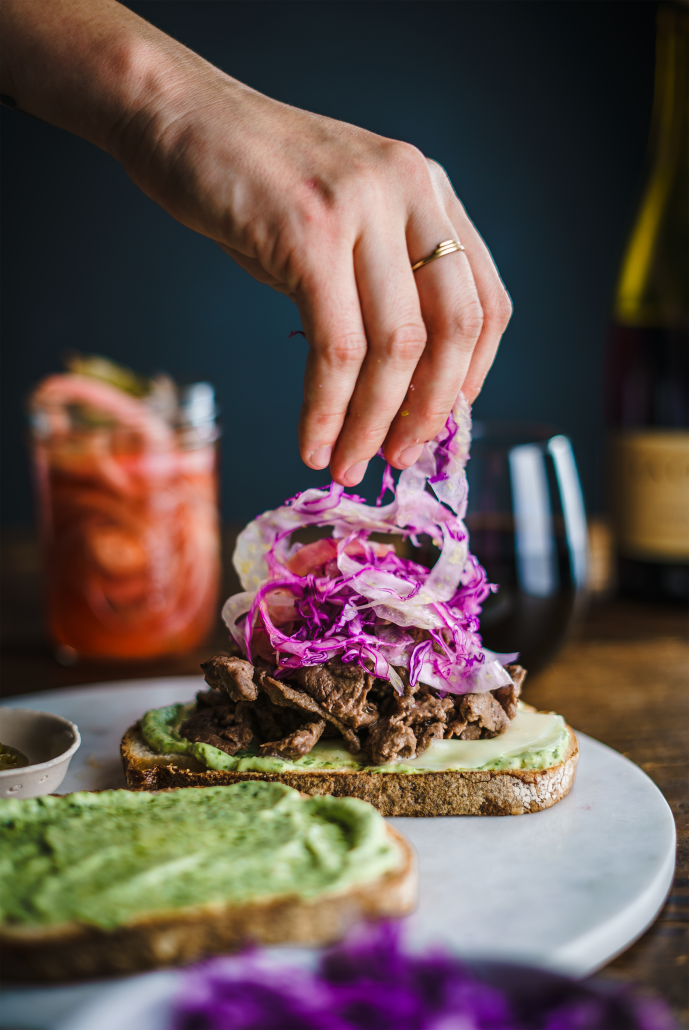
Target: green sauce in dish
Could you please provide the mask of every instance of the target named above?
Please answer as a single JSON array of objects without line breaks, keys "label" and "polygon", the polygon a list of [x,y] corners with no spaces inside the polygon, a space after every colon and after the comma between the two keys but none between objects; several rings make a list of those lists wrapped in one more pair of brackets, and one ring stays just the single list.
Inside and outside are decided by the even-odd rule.
[{"label": "green sauce in dish", "polygon": [[28,758],[19,750],[8,745],[4,745],[0,743],[0,771],[5,770],[27,767],[30,763]]}]

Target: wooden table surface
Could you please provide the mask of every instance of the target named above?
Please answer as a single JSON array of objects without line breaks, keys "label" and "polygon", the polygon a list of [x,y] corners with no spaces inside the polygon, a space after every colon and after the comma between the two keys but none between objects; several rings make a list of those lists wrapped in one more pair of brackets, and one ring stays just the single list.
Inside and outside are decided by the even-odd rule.
[{"label": "wooden table surface", "polygon": [[[689,628],[686,612],[673,607],[653,606],[620,599],[591,605],[582,622],[550,667],[526,680],[524,699],[539,708],[562,712],[571,725],[623,753],[638,765],[658,784],[674,812],[678,833],[678,858],[675,882],[667,902],[656,922],[638,941],[597,975],[608,979],[632,983],[669,1001],[681,1026],[689,1028]],[[68,668],[57,663],[41,629],[38,557],[34,542],[27,533],[5,534],[1,544],[0,589],[3,647],[0,656],[0,692],[2,696],[116,679],[198,673],[200,661],[212,654],[215,646],[223,649],[226,636],[219,625],[212,641],[199,651],[163,661],[123,665],[80,663]],[[230,569],[225,575],[224,596],[239,588]]]}]

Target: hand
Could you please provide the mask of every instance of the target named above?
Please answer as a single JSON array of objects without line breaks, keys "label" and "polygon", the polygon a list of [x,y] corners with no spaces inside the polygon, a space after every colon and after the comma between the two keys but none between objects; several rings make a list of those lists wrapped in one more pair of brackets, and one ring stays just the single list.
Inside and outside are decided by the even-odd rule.
[{"label": "hand", "polygon": [[[309,345],[299,437],[302,459],[314,470],[329,466],[336,481],[352,487],[362,480],[368,461],[382,445],[387,460],[398,469],[414,464],[424,442],[440,431],[461,388],[471,403],[479,392],[511,313],[511,304],[487,248],[458,200],[444,171],[411,146],[271,100],[226,75],[117,4],[104,0],[82,0],[79,5],[40,0],[42,16],[50,9],[70,10],[71,62],[84,55],[87,79],[105,75],[106,83],[91,93],[107,97],[108,129],[88,110],[75,129],[119,158],[134,181],[179,221],[216,241],[246,272],[297,301]],[[411,264],[430,254],[441,241],[457,237],[467,250],[437,259],[413,274]],[[103,70],[104,24],[121,60]],[[74,40],[74,20],[91,11],[95,17]],[[15,12],[32,8],[36,0],[8,0]]]},{"label": "hand", "polygon": [[[216,240],[247,272],[296,300],[310,346],[299,435],[302,460],[317,470],[330,464],[333,478],[349,487],[362,480],[368,461],[382,445],[390,464],[401,469],[415,462],[423,443],[439,432],[461,388],[473,402],[488,371],[511,312],[510,303],[488,251],[457,198],[444,171],[411,146],[379,137],[370,132],[291,108],[253,92],[199,61],[185,90],[195,101],[177,112],[172,132],[165,116],[146,140],[147,151],[137,145],[124,161],[134,180],[179,220]],[[467,250],[438,259],[412,274],[411,263],[431,253],[441,240],[458,237]]]}]

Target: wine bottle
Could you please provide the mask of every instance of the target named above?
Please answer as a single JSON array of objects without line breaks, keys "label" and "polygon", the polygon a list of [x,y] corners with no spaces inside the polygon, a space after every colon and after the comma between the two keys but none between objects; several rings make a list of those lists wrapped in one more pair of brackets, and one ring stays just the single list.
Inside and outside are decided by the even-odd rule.
[{"label": "wine bottle", "polygon": [[689,195],[688,67],[689,9],[685,3],[666,3],[659,6],[654,100],[649,151],[649,169],[640,204],[621,265],[608,341],[607,409],[610,434],[609,465],[610,504],[617,549],[619,582],[622,592],[652,599],[685,600],[689,595]]}]

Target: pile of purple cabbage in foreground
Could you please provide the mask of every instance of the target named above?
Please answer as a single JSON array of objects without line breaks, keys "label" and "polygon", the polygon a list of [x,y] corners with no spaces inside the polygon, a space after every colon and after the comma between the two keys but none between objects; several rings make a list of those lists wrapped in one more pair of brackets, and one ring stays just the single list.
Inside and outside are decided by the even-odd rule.
[{"label": "pile of purple cabbage in foreground", "polygon": [[[335,483],[328,489],[310,489],[252,521],[239,536],[233,560],[244,591],[228,599],[222,613],[232,635],[250,661],[258,656],[274,664],[273,674],[286,679],[298,668],[324,663],[338,655],[344,663],[353,662],[389,681],[400,694],[404,688],[396,667],[407,669],[411,686],[420,681],[437,690],[460,694],[492,690],[512,682],[503,666],[517,655],[497,655],[483,648],[478,631],[481,603],[492,589],[481,566],[468,550],[468,534],[464,524],[468,491],[465,471],[471,436],[470,408],[461,393],[443,431],[425,446],[419,461],[400,474],[397,486],[387,465],[377,506],[370,506]],[[417,545],[419,534],[427,534],[442,551],[432,570],[395,554],[394,545],[370,542],[371,533],[396,535]],[[332,538],[309,544],[290,543],[291,535],[300,528],[332,526]],[[389,489],[394,499],[383,507],[382,500]]]},{"label": "pile of purple cabbage in foreground", "polygon": [[664,1003],[631,995],[627,990],[577,982],[533,970],[495,966],[476,973],[446,953],[407,954],[400,946],[398,926],[385,924],[359,932],[356,938],[322,955],[316,974],[295,966],[278,966],[267,963],[259,953],[212,960],[187,972],[173,1015],[173,1030],[678,1030]]}]

